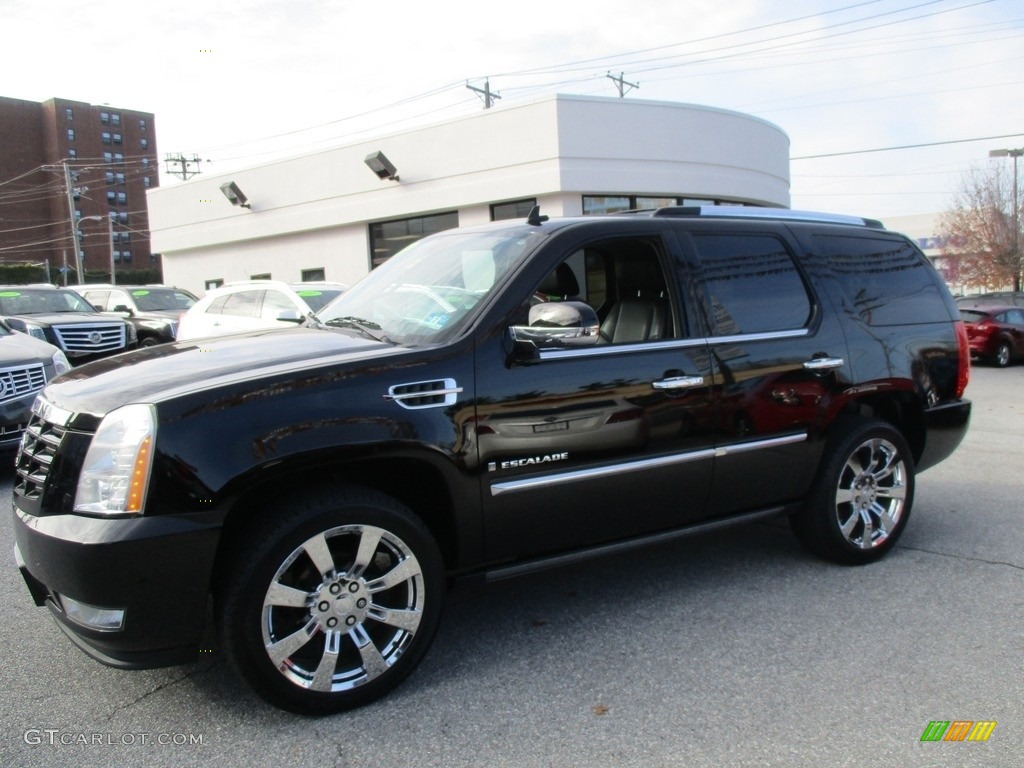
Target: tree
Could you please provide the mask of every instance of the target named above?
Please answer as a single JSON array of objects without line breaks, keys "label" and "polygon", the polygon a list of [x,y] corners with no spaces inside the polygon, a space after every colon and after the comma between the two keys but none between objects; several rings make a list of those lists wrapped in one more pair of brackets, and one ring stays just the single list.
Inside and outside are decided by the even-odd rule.
[{"label": "tree", "polygon": [[[1017,165],[1001,162],[984,168],[975,167],[964,175],[960,189],[955,192],[952,206],[942,214],[940,221],[944,255],[950,257],[955,266],[956,281],[966,286],[990,290],[1012,285],[1015,291],[1020,291],[1022,282],[1021,229],[1022,219],[1014,174]],[[1013,210],[1016,201],[1019,210]]]}]

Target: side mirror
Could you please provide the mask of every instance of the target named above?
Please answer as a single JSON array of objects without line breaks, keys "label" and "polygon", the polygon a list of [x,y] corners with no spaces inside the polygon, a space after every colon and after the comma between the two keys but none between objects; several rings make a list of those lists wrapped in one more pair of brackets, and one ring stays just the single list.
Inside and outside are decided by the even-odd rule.
[{"label": "side mirror", "polygon": [[513,340],[517,346],[525,346],[530,349],[553,349],[596,345],[600,338],[600,322],[594,309],[583,302],[569,301],[541,303],[531,307],[529,313],[529,326],[511,326],[510,330]]},{"label": "side mirror", "polygon": [[131,308],[126,305],[120,304],[114,306],[112,312],[123,313],[130,315],[129,316],[133,315]]},{"label": "side mirror", "polygon": [[291,309],[287,310],[283,310],[277,314],[276,320],[288,322],[301,323],[305,317],[296,310]]}]

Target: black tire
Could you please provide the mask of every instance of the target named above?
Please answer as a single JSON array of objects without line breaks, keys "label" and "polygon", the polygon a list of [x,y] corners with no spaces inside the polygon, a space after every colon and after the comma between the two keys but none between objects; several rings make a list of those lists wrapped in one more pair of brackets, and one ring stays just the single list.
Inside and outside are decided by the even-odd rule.
[{"label": "black tire", "polygon": [[993,362],[997,367],[1004,368],[1008,366],[1011,360],[1012,352],[1010,345],[1006,342],[1001,342],[999,345],[993,358]]},{"label": "black tire", "polygon": [[793,530],[804,546],[815,554],[830,561],[855,565],[870,563],[882,557],[895,545],[906,526],[911,512],[915,482],[913,458],[903,436],[887,422],[856,417],[838,423],[824,453],[817,478],[802,510],[790,518]]},{"label": "black tire", "polygon": [[234,669],[257,693],[276,706],[301,714],[324,715],[365,704],[389,692],[417,666],[433,640],[440,618],[444,592],[444,569],[437,545],[426,527],[411,511],[393,499],[373,490],[353,488],[326,489],[292,499],[269,513],[235,545],[221,572],[222,587],[217,600],[218,629],[225,652]]},{"label": "black tire", "polygon": [[146,348],[156,346],[161,342],[157,337],[151,336],[140,338],[139,343],[139,348]]}]

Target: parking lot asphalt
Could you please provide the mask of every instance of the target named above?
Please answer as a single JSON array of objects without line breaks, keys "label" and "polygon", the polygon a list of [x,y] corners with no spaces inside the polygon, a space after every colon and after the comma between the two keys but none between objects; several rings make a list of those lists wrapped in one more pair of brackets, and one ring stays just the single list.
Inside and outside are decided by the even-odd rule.
[{"label": "parking lot asphalt", "polygon": [[[317,720],[288,714],[263,703],[233,677],[212,639],[198,664],[131,673],[103,667],[78,651],[32,601],[15,567],[9,508],[12,471],[0,471],[0,632],[4,694],[0,698],[0,766],[292,766],[616,766],[1007,766],[1024,766],[1024,610],[1024,365],[1008,369],[975,368],[967,395],[975,402],[971,431],[952,459],[920,475],[911,522],[898,547],[881,562],[860,569],[826,564],[803,553],[782,521],[749,526],[451,595],[437,640],[418,672],[385,700],[352,712]],[[996,722],[986,741],[921,741],[931,722]]]}]

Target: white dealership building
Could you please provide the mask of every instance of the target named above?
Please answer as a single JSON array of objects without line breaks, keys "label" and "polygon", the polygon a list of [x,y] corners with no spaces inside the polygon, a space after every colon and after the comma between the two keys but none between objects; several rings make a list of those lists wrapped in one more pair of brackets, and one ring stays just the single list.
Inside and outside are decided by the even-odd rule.
[{"label": "white dealership building", "polygon": [[437,230],[525,216],[535,204],[551,217],[677,204],[738,204],[789,207],[789,138],[778,126],[745,114],[696,105],[612,98],[559,95],[485,110],[472,115],[219,175],[201,176],[187,182],[148,190],[153,251],[162,255],[165,282],[199,292],[224,282],[266,277],[292,282],[324,280],[352,283],[409,242]]}]

